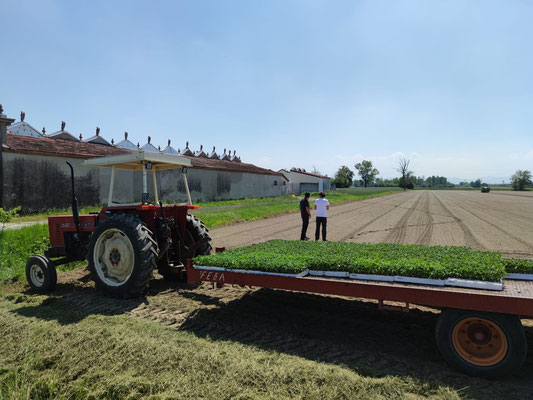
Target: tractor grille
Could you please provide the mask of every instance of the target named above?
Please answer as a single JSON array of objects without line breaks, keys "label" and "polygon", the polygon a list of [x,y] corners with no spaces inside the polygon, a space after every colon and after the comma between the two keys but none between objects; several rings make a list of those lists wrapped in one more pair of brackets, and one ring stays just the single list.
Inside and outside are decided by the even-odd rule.
[{"label": "tractor grille", "polygon": [[55,224],[55,239],[56,243],[63,243],[63,237],[61,229],[61,224],[57,223],[59,224]]}]

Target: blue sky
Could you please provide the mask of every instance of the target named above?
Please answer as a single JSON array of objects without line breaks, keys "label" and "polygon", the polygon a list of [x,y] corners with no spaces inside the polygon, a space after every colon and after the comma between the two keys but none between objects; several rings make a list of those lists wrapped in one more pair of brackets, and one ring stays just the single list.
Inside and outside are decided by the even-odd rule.
[{"label": "blue sky", "polygon": [[523,0],[393,1],[92,1],[88,2],[0,0],[2,25],[1,101],[8,116],[18,117],[20,111],[26,111],[26,122],[50,132],[58,130],[63,119],[71,133],[92,136],[97,125],[105,138],[119,140],[127,130],[132,141],[144,144],[149,134],[154,144],[164,147],[169,137],[177,149],[188,140],[193,148],[235,149],[244,161],[275,170],[295,166],[333,175],[340,165],[352,166],[363,159],[370,159],[385,178],[396,176],[397,161],[402,157],[411,158],[411,169],[418,175],[440,175],[473,179],[480,177],[508,178],[516,169],[533,169],[533,23],[533,2]]}]

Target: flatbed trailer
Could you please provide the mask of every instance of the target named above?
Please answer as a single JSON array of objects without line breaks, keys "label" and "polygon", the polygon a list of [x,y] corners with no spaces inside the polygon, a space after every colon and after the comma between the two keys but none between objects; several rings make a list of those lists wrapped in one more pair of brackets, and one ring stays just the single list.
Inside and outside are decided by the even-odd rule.
[{"label": "flatbed trailer", "polygon": [[234,271],[226,269],[193,265],[192,260],[188,260],[186,267],[187,283],[211,282],[220,285],[226,284],[244,286],[248,286],[377,300],[379,309],[409,311],[411,304],[440,309],[441,313],[436,328],[436,340],[438,348],[446,362],[453,367],[467,374],[487,378],[498,378],[511,374],[521,367],[527,356],[527,342],[520,318],[533,318],[533,281],[504,280],[503,290],[498,292],[483,290],[446,287],[434,287],[418,285],[355,280],[346,278],[329,278],[310,276],[295,276],[247,271]]}]

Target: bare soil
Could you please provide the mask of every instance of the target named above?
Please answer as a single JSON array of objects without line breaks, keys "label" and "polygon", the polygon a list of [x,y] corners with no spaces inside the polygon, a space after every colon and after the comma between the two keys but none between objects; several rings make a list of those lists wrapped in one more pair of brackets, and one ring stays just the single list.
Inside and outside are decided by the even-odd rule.
[{"label": "bare soil", "polygon": [[[476,249],[500,251],[504,256],[512,256],[533,258],[533,192],[499,192],[483,193],[475,191],[409,191],[383,197],[375,198],[331,207],[328,216],[328,228],[327,239],[333,241],[347,241],[377,243],[382,242],[413,244],[469,246]],[[301,217],[297,213],[212,230],[214,245],[229,248],[244,246],[276,238],[283,239],[299,239],[301,226]],[[313,240],[316,226],[312,217],[307,234]]]}]

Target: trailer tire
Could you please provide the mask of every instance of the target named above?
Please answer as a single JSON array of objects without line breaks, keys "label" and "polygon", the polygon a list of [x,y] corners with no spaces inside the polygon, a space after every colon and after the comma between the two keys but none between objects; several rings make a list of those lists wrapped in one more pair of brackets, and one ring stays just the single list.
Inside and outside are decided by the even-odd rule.
[{"label": "trailer tire", "polygon": [[53,290],[56,286],[57,280],[57,275],[54,263],[46,257],[41,255],[37,255],[29,258],[26,264],[25,272],[27,281],[33,291],[40,292],[45,292]]},{"label": "trailer tire", "polygon": [[469,375],[489,379],[504,377],[513,373],[521,367],[527,357],[527,343],[524,330],[518,316],[514,315],[455,309],[446,309],[442,311],[436,327],[436,342],[440,352],[447,363],[451,366]]},{"label": "trailer tire", "polygon": [[142,221],[133,215],[125,214],[116,214],[108,217],[95,228],[88,245],[88,254],[89,268],[96,285],[104,294],[113,297],[127,298],[138,297],[144,293],[156,267],[157,253],[157,244],[153,239],[151,231],[146,227]]}]

